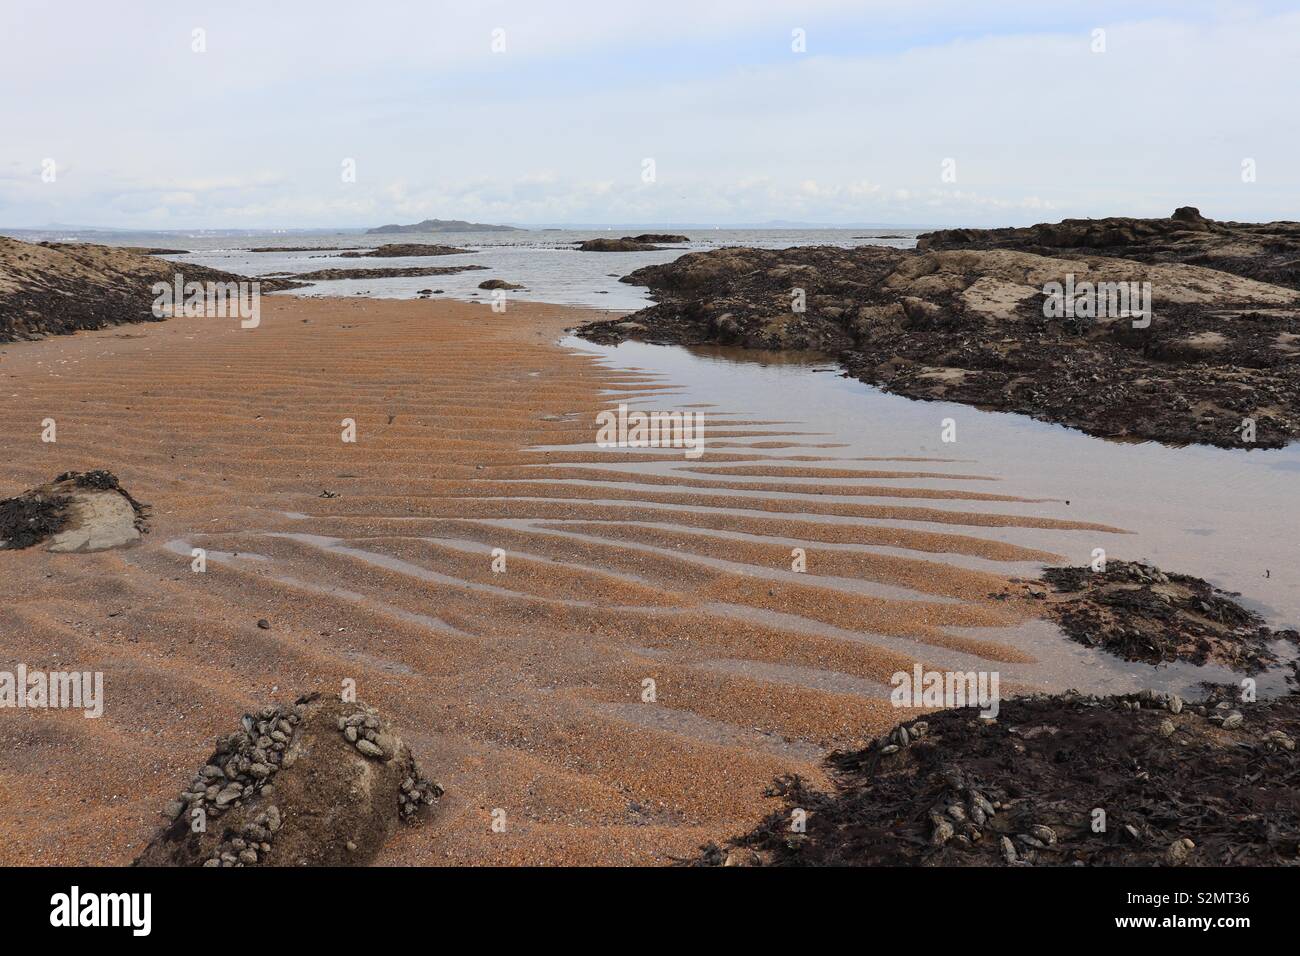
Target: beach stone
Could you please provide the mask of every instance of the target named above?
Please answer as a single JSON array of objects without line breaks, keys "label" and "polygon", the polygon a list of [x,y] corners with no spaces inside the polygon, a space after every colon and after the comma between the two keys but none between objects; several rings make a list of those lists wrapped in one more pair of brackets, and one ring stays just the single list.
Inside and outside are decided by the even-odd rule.
[{"label": "beach stone", "polygon": [[1006,864],[1011,865],[1015,864],[1018,859],[1018,854],[1012,841],[1008,837],[1003,836],[1000,841],[1000,846],[1002,858]]},{"label": "beach stone", "polygon": [[1195,844],[1190,838],[1182,838],[1175,841],[1171,844],[1166,852],[1167,861],[1172,865],[1180,865],[1185,862],[1189,858],[1191,851],[1195,848]]}]

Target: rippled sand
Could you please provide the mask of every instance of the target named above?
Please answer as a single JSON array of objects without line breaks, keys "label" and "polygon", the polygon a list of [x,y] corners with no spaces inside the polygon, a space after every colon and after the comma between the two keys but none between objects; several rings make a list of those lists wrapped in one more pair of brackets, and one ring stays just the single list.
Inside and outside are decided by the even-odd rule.
[{"label": "rippled sand", "polygon": [[[382,864],[659,863],[752,825],[770,808],[761,793],[772,776],[793,771],[818,780],[820,754],[897,722],[887,700],[889,675],[914,664],[1010,667],[1035,665],[1036,653],[1000,634],[1027,619],[1027,608],[988,597],[1049,552],[1008,539],[1020,530],[1111,533],[1117,529],[1050,516],[1051,502],[1004,515],[994,475],[968,462],[851,459],[809,425],[756,422],[741,408],[711,410],[707,453],[596,449],[594,414],[616,402],[671,408],[666,384],[553,344],[582,315],[555,307],[515,302],[504,316],[469,303],[275,298],[264,301],[262,328],[192,318],[6,346],[0,366],[0,497],[73,469],[110,468],[153,512],[151,531],[137,548],[86,556],[0,551],[0,624],[6,665],[104,671],[107,700],[101,720],[53,711],[0,711],[0,863],[129,863],[160,821],[158,811],[247,708],[355,679],[360,696],[392,717],[423,766],[448,792],[431,824],[401,832],[380,857]],[[941,490],[907,483],[928,473],[962,479]],[[208,573],[190,572],[190,548],[208,549]],[[40,443],[43,418],[58,421],[58,444]],[[791,572],[793,547],[808,551],[808,573]],[[357,421],[357,443],[340,441],[343,418]],[[493,573],[491,549],[505,549],[507,572]],[[507,832],[491,832],[493,809],[506,810]],[[641,701],[645,679],[656,682],[657,702]]]}]

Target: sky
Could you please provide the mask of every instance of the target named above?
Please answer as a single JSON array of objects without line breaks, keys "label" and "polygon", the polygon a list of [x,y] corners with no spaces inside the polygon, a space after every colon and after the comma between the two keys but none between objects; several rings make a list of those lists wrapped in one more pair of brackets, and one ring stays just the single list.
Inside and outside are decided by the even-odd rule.
[{"label": "sky", "polygon": [[355,227],[438,218],[521,224],[747,224],[780,220],[832,224],[1016,226],[1076,216],[1167,216],[1176,206],[1193,205],[1214,219],[1300,219],[1300,2],[1058,0],[693,0],[371,1],[2,0],[0,22],[0,228],[39,228],[54,224],[141,229],[252,229]]}]

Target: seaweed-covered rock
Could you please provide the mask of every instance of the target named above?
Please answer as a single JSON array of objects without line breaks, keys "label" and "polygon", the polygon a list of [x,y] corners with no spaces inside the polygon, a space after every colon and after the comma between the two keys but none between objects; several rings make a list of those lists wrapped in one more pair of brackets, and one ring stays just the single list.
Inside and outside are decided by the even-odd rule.
[{"label": "seaweed-covered rock", "polygon": [[[124,323],[162,321],[154,312],[156,296],[152,286],[158,282],[173,283],[180,273],[186,282],[219,283],[246,281],[245,277],[189,263],[180,264],[146,254],[155,251],[82,243],[28,243],[0,236],[0,342],[38,338],[51,334],[64,334]],[[301,283],[291,279],[260,279],[260,292],[266,293],[299,287]]]},{"label": "seaweed-covered rock", "polygon": [[1213,663],[1254,674],[1278,662],[1272,646],[1278,639],[1300,644],[1300,634],[1293,630],[1274,631],[1266,626],[1262,616],[1232,600],[1236,595],[1217,590],[1205,580],[1185,574],[1167,573],[1153,566],[1136,562],[1110,561],[1102,572],[1086,567],[1046,568],[1042,577],[1052,590],[1043,597],[1042,613],[1060,625],[1067,635],[1081,644],[1101,648],[1127,660],[1156,664],[1180,660],[1198,664]]},{"label": "seaweed-covered rock", "polygon": [[51,482],[0,502],[0,549],[21,549],[44,543],[51,552],[89,552],[106,550],[135,543],[147,529],[148,508],[123,488],[115,475],[105,469],[86,472],[68,472],[60,475]]},{"label": "seaweed-covered rock", "polygon": [[1300,803],[1293,783],[1300,770],[1300,697],[1292,695],[1265,703],[1244,703],[1214,694],[1194,707],[1176,697],[1144,692],[1120,697],[1042,695],[1003,701],[997,720],[984,720],[975,708],[943,710],[903,724],[858,750],[832,753],[826,760],[835,784],[831,792],[814,789],[796,775],[777,779],[769,793],[783,804],[752,831],[720,845],[708,843],[691,863],[696,865],[1045,866],[1295,865],[1300,854]]},{"label": "seaweed-covered rock", "polygon": [[[755,349],[820,351],[836,356],[849,375],[910,398],[959,402],[1064,423],[1099,436],[1251,448],[1280,447],[1300,437],[1300,281],[1294,281],[1300,256],[1300,223],[1248,227],[1208,222],[1182,210],[1179,220],[1070,221],[1023,230],[962,230],[930,235],[917,251],[875,246],[813,246],[784,249],[726,248],[685,254],[671,262],[636,269],[621,281],[647,286],[657,303],[628,317],[589,323],[577,333],[602,344],[633,338],[662,343],[735,345]],[[1211,255],[1198,245],[1207,234],[1224,240]]]}]

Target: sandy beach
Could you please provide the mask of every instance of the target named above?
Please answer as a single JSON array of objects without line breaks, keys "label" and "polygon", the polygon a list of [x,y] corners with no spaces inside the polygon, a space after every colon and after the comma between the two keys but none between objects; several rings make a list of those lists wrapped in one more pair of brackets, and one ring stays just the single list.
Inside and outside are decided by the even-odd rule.
[{"label": "sandy beach", "polygon": [[[941,466],[919,460],[850,460],[804,424],[746,420],[743,409],[710,408],[709,452],[694,462],[671,450],[596,449],[594,416],[621,401],[651,408],[668,385],[555,344],[592,312],[516,302],[504,316],[472,303],[273,297],[254,331],[225,320],[184,318],[6,345],[0,371],[0,483],[13,494],[68,469],[111,468],[151,510],[150,531],[136,547],[84,556],[0,550],[0,619],[8,657],[41,668],[103,670],[106,701],[102,719],[45,709],[10,713],[0,749],[0,864],[127,864],[142,850],[171,798],[212,743],[249,709],[355,679],[359,696],[390,715],[421,764],[447,791],[431,824],[399,832],[376,861],[388,864],[663,864],[754,823],[771,809],[762,791],[780,773],[823,781],[822,753],[892,727],[899,717],[887,700],[889,674],[954,654],[1005,664],[1032,663],[1034,654],[988,636],[1029,616],[1023,603],[993,599],[1007,578],[948,561],[962,555],[996,563],[1052,560],[1052,552],[986,535],[1029,527],[1059,533],[1113,530],[1083,521],[1000,513],[1007,497],[978,465],[947,466],[944,475],[970,472],[957,489],[908,482]],[[678,461],[670,478],[635,471],[647,457]],[[791,573],[791,540],[813,553],[808,574]],[[44,418],[58,422],[57,444],[40,442]],[[207,549],[206,573],[190,570],[194,547]],[[356,443],[340,440],[345,418],[356,421]],[[492,830],[493,810],[504,810],[505,832]],[[492,569],[496,548],[505,551],[505,572]]]}]

